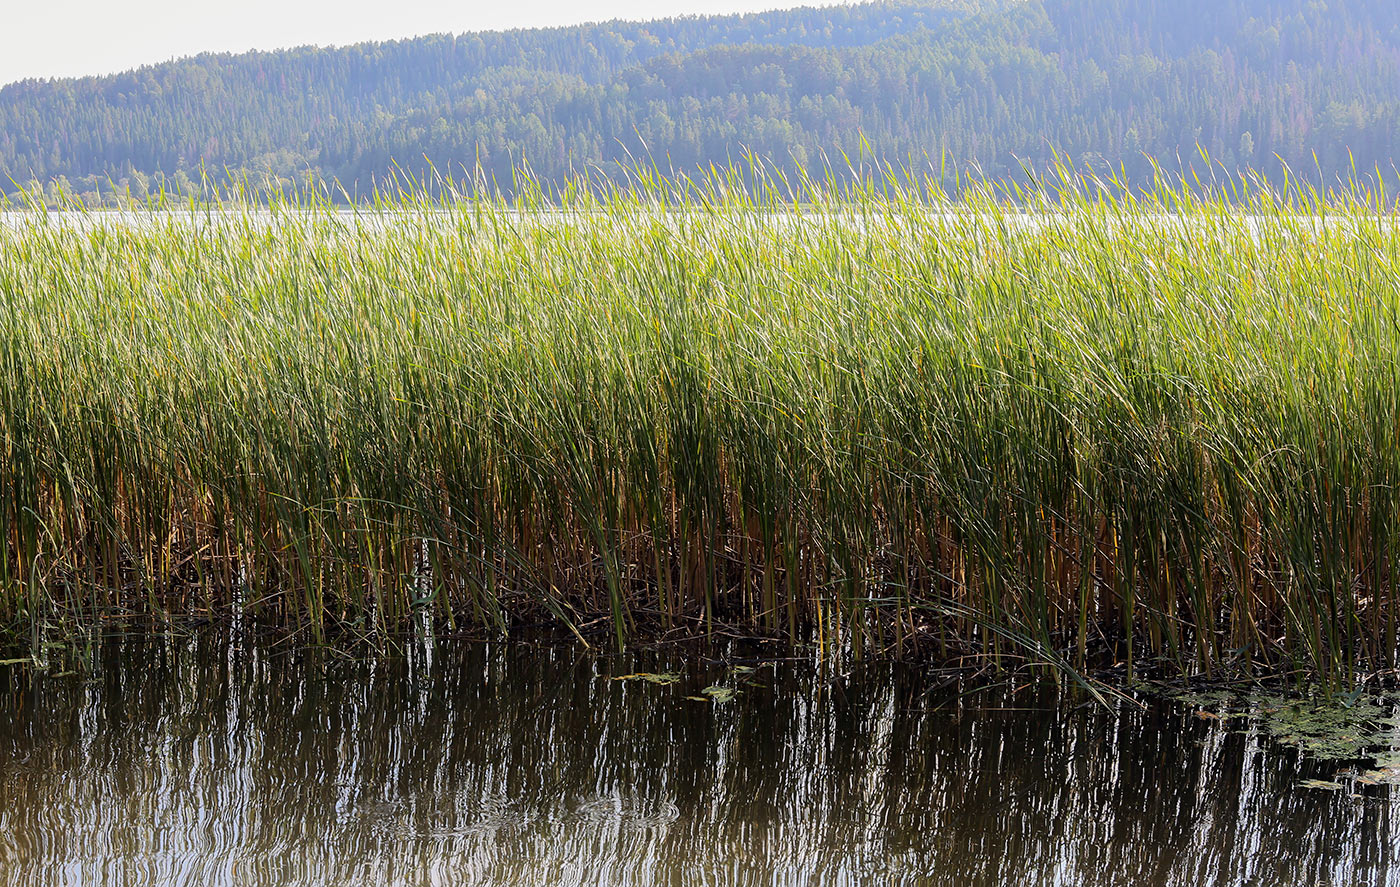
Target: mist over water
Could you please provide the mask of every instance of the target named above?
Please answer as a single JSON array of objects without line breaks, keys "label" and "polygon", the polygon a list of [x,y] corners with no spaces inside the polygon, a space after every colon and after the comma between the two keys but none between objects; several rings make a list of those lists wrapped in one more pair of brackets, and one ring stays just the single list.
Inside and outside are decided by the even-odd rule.
[{"label": "mist over water", "polygon": [[[1257,734],[1160,707],[1106,709],[1043,691],[978,690],[942,685],[911,667],[876,664],[841,668],[753,661],[737,668],[694,654],[601,656],[570,646],[485,645],[444,642],[401,659],[365,661],[206,639],[202,641],[109,641],[87,675],[48,676],[8,667],[0,678],[0,884],[213,884],[962,885],[1370,885],[1395,883],[1391,789],[1372,785],[1358,797],[1300,786],[1303,777],[1331,774]],[[674,684],[618,676],[677,673]],[[716,704],[706,687],[736,690],[733,700]]]}]

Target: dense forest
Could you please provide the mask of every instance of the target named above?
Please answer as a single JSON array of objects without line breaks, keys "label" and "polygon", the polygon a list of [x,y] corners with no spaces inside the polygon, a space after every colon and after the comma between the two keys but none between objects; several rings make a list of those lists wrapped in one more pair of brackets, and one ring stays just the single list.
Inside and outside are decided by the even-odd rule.
[{"label": "dense forest", "polygon": [[844,165],[843,157],[968,169],[999,177],[1046,163],[1056,150],[1079,162],[1120,167],[1132,178],[1150,174],[1147,157],[1197,162],[1199,145],[1222,167],[1276,170],[1281,160],[1305,175],[1326,179],[1379,167],[1389,175],[1400,138],[1400,5],[1383,0],[896,0],[843,7],[421,38],[350,46],[193,57],[111,76],[17,82],[0,88],[0,183],[9,190],[36,182],[93,200],[165,189],[189,190],[204,175],[248,174],[260,181],[336,180],[351,194],[363,194],[387,176],[480,170],[504,183],[523,162],[541,179],[557,182],[586,169],[612,175],[639,158],[684,172],[757,154],[785,171]]}]

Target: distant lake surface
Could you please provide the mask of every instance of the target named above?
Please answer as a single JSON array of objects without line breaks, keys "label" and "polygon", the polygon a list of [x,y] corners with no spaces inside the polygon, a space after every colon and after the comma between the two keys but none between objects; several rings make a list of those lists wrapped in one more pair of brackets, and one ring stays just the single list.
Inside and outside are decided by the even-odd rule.
[{"label": "distant lake surface", "polygon": [[1089,885],[1376,885],[1400,883],[1394,789],[1381,785],[1321,791],[1304,780],[1334,778],[1335,770],[1274,744],[1255,727],[1212,720],[1175,705],[1095,704],[1044,689],[971,688],[906,665],[798,662],[688,651],[603,655],[575,646],[438,642],[389,658],[363,659],[206,637],[199,640],[106,640],[84,673],[48,675],[22,666],[0,667],[0,884],[9,885],[798,885]]},{"label": "distant lake surface", "polygon": [[[431,219],[447,222],[457,217],[490,218],[495,224],[526,225],[596,222],[611,218],[604,212],[484,208],[479,212],[466,203],[453,208],[412,207],[404,209],[338,206],[272,211],[260,208],[222,210],[175,208],[154,211],[103,209],[89,211],[53,210],[46,212],[0,209],[0,230],[46,225],[80,228],[166,225],[218,228],[237,223],[267,224],[275,221],[372,229]],[[718,209],[712,214],[741,221],[761,222],[778,226],[834,224],[847,231],[873,222],[915,219],[928,226],[965,224],[974,219],[981,226],[1006,223],[1008,232],[1044,230],[1055,225],[1082,226],[1087,219],[1072,212],[1020,211],[1007,207],[993,213],[987,209],[947,212],[923,212],[895,207],[863,209],[856,203],[837,212],[817,211]],[[1287,235],[1315,235],[1325,230],[1350,236],[1359,230],[1394,230],[1394,214],[1311,216],[1291,212],[1280,230]],[[1123,214],[1121,221],[1156,229],[1199,232],[1204,225],[1200,216],[1144,211]],[[680,221],[705,219],[711,212],[695,208],[661,210],[634,208],[619,214],[624,217]],[[1241,223],[1251,232],[1269,231],[1269,218],[1257,215],[1227,212],[1209,218],[1209,226],[1227,229]]]}]

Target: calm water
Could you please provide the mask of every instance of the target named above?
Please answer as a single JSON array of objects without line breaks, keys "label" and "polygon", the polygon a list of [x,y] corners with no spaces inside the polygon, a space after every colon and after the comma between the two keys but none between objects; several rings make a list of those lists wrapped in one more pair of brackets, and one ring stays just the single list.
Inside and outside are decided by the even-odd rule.
[{"label": "calm water", "polygon": [[[1332,778],[1337,766],[1305,762],[1239,723],[1230,728],[1167,708],[1106,710],[1047,694],[990,690],[963,697],[912,670],[883,666],[830,669],[776,662],[748,673],[691,656],[600,657],[568,647],[444,644],[399,660],[371,663],[223,643],[110,641],[85,675],[43,676],[15,666],[0,668],[0,884],[229,885],[359,884],[644,885],[1398,885],[1392,789],[1370,785],[1360,796],[1300,786],[1304,777]],[[615,676],[680,671],[673,685]]]}]

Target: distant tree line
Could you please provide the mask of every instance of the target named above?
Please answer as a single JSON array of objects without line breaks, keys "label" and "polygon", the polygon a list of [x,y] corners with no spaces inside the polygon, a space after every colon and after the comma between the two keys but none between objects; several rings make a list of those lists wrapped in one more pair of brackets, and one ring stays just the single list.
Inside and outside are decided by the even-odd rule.
[{"label": "distant tree line", "polygon": [[1400,4],[1376,0],[897,0],[844,7],[422,38],[337,48],[201,56],[104,77],[19,82],[0,88],[0,190],[31,184],[91,201],[197,189],[202,176],[246,175],[275,187],[331,179],[361,196],[388,177],[477,170],[505,185],[523,162],[543,181],[560,181],[585,170],[612,176],[639,158],[683,172],[759,154],[785,173],[842,165],[844,156],[918,165],[953,157],[959,167],[997,178],[1046,164],[1054,152],[1141,179],[1152,172],[1146,157],[1190,162],[1203,147],[1225,170],[1253,166],[1272,173],[1284,161],[1299,174],[1325,180],[1380,168],[1391,174],[1400,138]]}]

